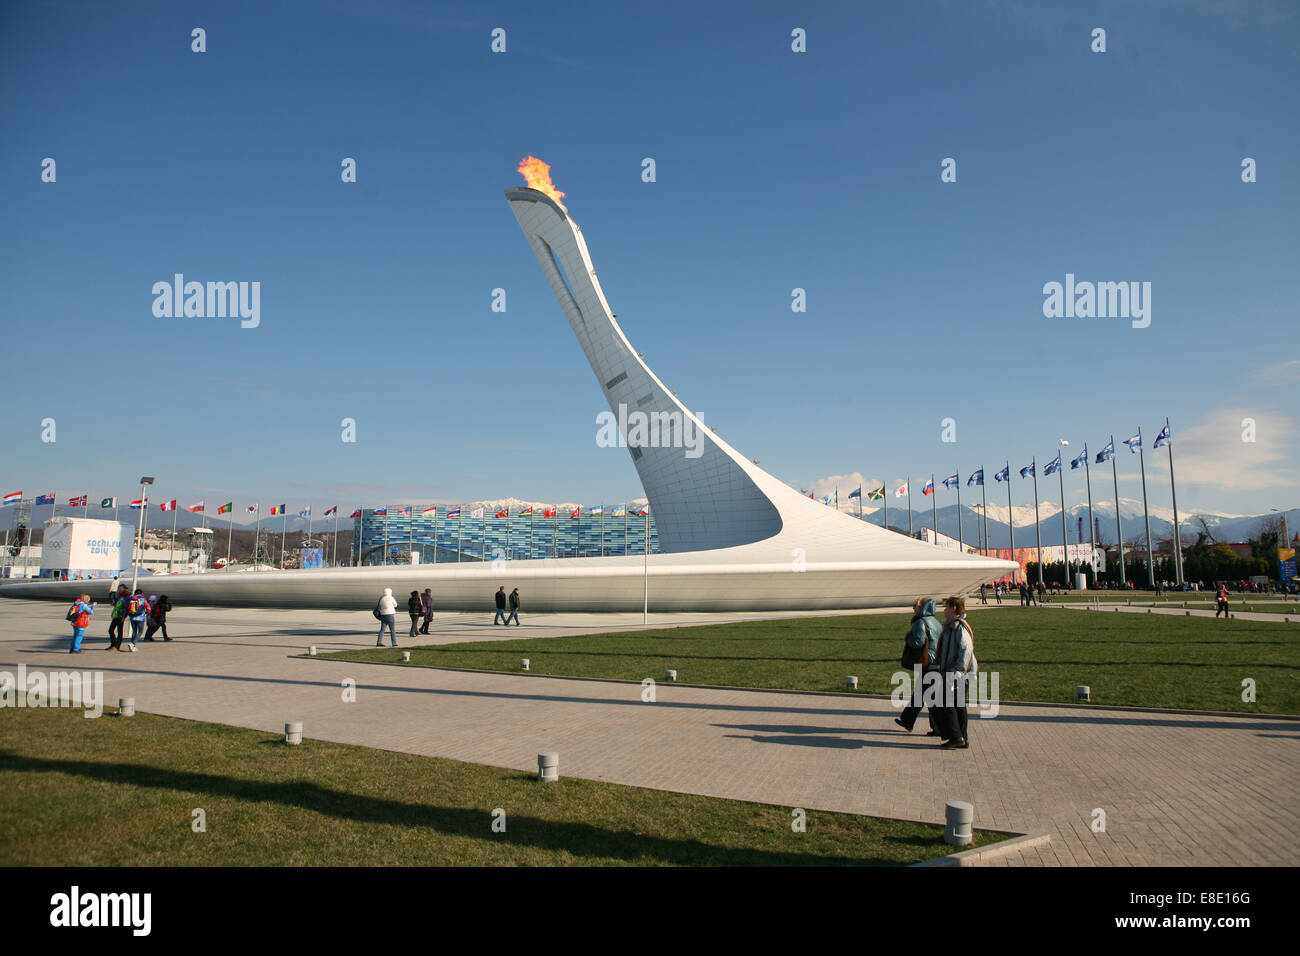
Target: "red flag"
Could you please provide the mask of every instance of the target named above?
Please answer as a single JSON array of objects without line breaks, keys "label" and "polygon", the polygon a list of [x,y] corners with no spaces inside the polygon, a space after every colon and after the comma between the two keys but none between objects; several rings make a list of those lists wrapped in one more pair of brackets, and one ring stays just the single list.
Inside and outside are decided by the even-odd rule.
[{"label": "red flag", "polygon": [[359,508],[353,512],[350,516],[353,520],[354,519],[362,517],[362,510]]},{"label": "red flag", "polygon": [[581,509],[581,506],[577,506],[572,512],[569,516],[571,520],[579,517]]},{"label": "red flag", "polygon": [[495,514],[495,518],[503,518],[507,517],[507,510],[503,509]]},{"label": "red flag", "polygon": [[552,507],[546,507],[544,511],[543,517],[556,517],[556,508]]},{"label": "red flag", "polygon": [[171,499],[173,500],[161,502],[159,505],[160,510],[165,511],[175,511],[177,506],[177,499]]}]

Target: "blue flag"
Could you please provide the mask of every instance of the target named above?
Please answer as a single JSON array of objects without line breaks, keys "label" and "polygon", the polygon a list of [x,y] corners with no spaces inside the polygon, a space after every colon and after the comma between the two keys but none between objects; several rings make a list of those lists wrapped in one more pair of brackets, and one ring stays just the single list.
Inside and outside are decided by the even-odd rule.
[{"label": "blue flag", "polygon": [[1088,454],[1086,444],[1082,453],[1071,461],[1071,470],[1076,470],[1087,461]]},{"label": "blue flag", "polygon": [[1134,436],[1129,439],[1124,441],[1124,444],[1129,445],[1131,453],[1137,453],[1141,446],[1141,437],[1140,434]]},{"label": "blue flag", "polygon": [[1062,464],[1060,453],[1058,451],[1058,454],[1054,460],[1046,464],[1044,470],[1044,474],[1047,475],[1053,474],[1061,468]]},{"label": "blue flag", "polygon": [[1031,465],[1021,468],[1019,472],[1021,477],[1025,478],[1035,474],[1035,467],[1032,462]]},{"label": "blue flag", "polygon": [[1153,443],[1153,449],[1169,444],[1171,435],[1168,423],[1161,431]]},{"label": "blue flag", "polygon": [[848,498],[852,499],[856,497],[861,499],[861,486],[855,490],[849,493]]},{"label": "blue flag", "polygon": [[983,469],[981,468],[972,474],[968,479],[967,486],[976,485],[982,486],[984,483],[984,478]]},{"label": "blue flag", "polygon": [[943,480],[943,485],[950,489],[958,487],[960,483],[958,473],[953,473],[955,474]]},{"label": "blue flag", "polygon": [[1114,454],[1114,446],[1113,440],[1096,455],[1095,462],[1099,464],[1111,459]]},{"label": "blue flag", "polygon": [[995,480],[1000,482],[1009,481],[1009,461],[1004,467],[1004,468],[995,474]]}]

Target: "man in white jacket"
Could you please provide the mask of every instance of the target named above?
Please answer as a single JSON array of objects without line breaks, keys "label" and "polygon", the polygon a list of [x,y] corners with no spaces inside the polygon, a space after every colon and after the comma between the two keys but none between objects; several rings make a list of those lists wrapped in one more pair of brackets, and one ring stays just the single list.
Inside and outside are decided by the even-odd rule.
[{"label": "man in white jacket", "polygon": [[389,632],[393,648],[397,646],[395,634],[395,616],[398,602],[392,597],[392,588],[385,588],[383,595],[379,601],[375,611],[379,615],[380,625],[376,646],[382,646],[382,637],[386,627]]},{"label": "man in white jacket", "polygon": [[973,631],[965,616],[964,599],[953,595],[945,600],[945,627],[938,641],[937,664],[943,675],[945,700],[939,714],[938,727],[943,740],[943,749],[968,749],[968,716],[965,701],[966,681],[976,673],[977,664],[973,648]]}]

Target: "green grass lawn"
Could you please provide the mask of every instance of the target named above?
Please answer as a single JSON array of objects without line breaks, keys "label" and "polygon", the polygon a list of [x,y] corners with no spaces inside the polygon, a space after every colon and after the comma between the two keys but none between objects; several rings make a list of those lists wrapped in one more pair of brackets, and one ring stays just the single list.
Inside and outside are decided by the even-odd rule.
[{"label": "green grass lawn", "polygon": [[[723,865],[900,865],[945,855],[953,850],[942,842],[942,827],[862,816],[807,811],[805,833],[792,831],[792,808],[694,796],[571,778],[540,785],[535,774],[312,740],[291,748],[278,736],[225,726],[146,715],[86,719],[80,710],[7,708],[0,712],[0,859],[7,865],[74,866],[133,865]],[[976,830],[974,847],[1004,839],[1009,835]],[[506,833],[491,832],[492,810],[505,810]],[[193,809],[206,812],[206,833],[192,831]]]},{"label": "green grass lawn", "polygon": [[[1077,684],[1090,685],[1094,703],[1165,708],[1300,714],[1300,627],[1280,623],[1038,608],[981,609],[971,615],[980,670],[998,673],[1000,700],[1072,702]],[[858,675],[860,693],[890,693],[909,614],[803,618],[538,639],[483,642],[411,649],[413,664],[519,672],[519,659],[529,657],[533,674],[663,681],[667,668],[677,669],[679,683],[844,692],[846,675]],[[399,649],[373,648],[324,655],[360,661],[399,661]],[[1243,678],[1255,680],[1257,702],[1247,703],[1241,699]]]}]

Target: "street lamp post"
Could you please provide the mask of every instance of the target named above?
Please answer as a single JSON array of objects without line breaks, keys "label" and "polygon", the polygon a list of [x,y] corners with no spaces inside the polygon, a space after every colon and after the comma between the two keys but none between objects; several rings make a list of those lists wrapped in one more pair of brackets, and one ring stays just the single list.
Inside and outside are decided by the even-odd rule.
[{"label": "street lamp post", "polygon": [[[147,487],[154,483],[154,478],[145,476],[140,479],[141,487],[141,505],[138,526],[136,547],[133,551],[133,566],[132,593],[136,591],[138,579],[139,563],[143,555],[143,533],[144,521],[148,503],[147,498]],[[137,558],[136,551],[140,554]]]}]

